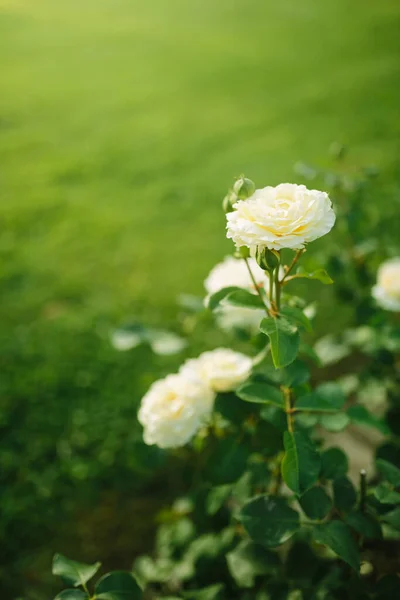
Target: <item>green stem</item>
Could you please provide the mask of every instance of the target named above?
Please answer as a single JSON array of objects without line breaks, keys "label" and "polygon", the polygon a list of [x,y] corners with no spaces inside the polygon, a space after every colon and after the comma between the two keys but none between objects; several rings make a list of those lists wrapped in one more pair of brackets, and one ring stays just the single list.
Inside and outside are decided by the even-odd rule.
[{"label": "green stem", "polygon": [[296,252],[295,256],[286,271],[280,283],[282,284],[286,279],[295,266],[302,255],[305,251],[305,249],[301,249]]},{"label": "green stem", "polygon": [[361,469],[360,474],[360,498],[359,507],[361,512],[365,512],[366,503],[367,491],[367,474],[365,469]]},{"label": "green stem", "polygon": [[279,280],[279,270],[278,266],[275,270],[275,288],[276,300],[276,304],[278,312],[279,312],[280,308],[281,292],[281,284]]},{"label": "green stem", "polygon": [[287,421],[288,429],[289,433],[293,433],[294,429],[293,422],[293,410],[291,404],[291,393],[290,388],[285,387],[281,387],[284,395],[285,403],[285,410],[287,417]]},{"label": "green stem", "polygon": [[257,293],[259,296],[265,308],[268,317],[270,314],[268,308],[265,303],[264,298],[252,272],[247,258],[244,258],[245,263],[249,273],[250,277],[255,288]]},{"label": "green stem", "polygon": [[274,280],[273,271],[269,271],[268,273],[269,279],[269,297],[271,306],[273,306],[274,300]]}]

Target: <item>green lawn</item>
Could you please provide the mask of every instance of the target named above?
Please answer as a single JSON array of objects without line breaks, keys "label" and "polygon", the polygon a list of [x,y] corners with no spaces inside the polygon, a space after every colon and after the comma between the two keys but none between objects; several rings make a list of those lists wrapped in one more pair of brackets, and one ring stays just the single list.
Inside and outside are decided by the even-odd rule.
[{"label": "green lawn", "polygon": [[[377,165],[390,174],[399,158],[400,8],[398,0],[117,0],[0,0],[0,365],[2,370],[0,423],[4,436],[0,445],[6,516],[0,523],[0,545],[9,544],[8,555],[19,558],[29,590],[40,589],[40,577],[21,548],[35,547],[44,530],[39,506],[46,512],[65,501],[75,511],[77,490],[89,480],[96,481],[97,490],[149,465],[137,452],[136,401],[157,372],[169,371],[175,360],[155,359],[147,352],[118,356],[108,345],[107,330],[132,314],[148,322],[173,324],[178,292],[200,293],[207,270],[231,248],[224,238],[221,199],[234,176],[244,172],[263,186],[297,178],[291,168],[297,159],[326,165],[328,147],[335,139],[350,145],[353,163]],[[98,552],[101,545],[93,543],[89,554]],[[32,590],[29,599],[44,597]],[[47,534],[54,540],[55,525]]]}]

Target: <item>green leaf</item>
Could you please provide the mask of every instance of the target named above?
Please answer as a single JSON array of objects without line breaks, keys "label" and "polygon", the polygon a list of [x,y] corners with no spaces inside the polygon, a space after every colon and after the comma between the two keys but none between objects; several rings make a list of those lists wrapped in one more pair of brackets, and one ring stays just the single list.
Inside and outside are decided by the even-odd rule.
[{"label": "green leaf", "polygon": [[331,414],[327,414],[320,416],[319,421],[320,425],[328,431],[336,433],[341,431],[347,427],[350,423],[350,419],[346,413],[340,412],[342,413]]},{"label": "green leaf", "polygon": [[54,599],[55,600],[89,600],[89,598],[88,594],[78,589],[66,589],[59,593]]},{"label": "green leaf", "polygon": [[101,566],[100,562],[90,565],[71,560],[60,554],[55,554],[53,558],[52,569],[53,575],[60,576],[67,585],[72,585],[75,587],[83,585],[94,576]]},{"label": "green leaf", "polygon": [[96,599],[103,600],[141,600],[143,596],[142,592],[136,580],[131,573],[122,571],[116,571],[104,575],[97,583],[95,587],[95,593]]},{"label": "green leaf", "polygon": [[242,427],[243,422],[254,412],[254,407],[247,403],[241,402],[234,393],[218,393],[214,403],[214,410],[235,426]]},{"label": "green leaf", "polygon": [[386,483],[383,482],[377,486],[373,491],[375,497],[383,504],[400,504],[400,493],[394,490]]},{"label": "green leaf", "polygon": [[217,448],[211,456],[206,466],[206,471],[208,476],[212,483],[219,485],[236,482],[246,469],[247,460],[249,455],[249,451],[243,443],[239,443],[234,439],[228,438],[218,442]]},{"label": "green leaf", "polygon": [[236,395],[241,399],[247,402],[265,404],[271,404],[283,408],[284,406],[284,400],[280,390],[266,383],[260,382],[250,382],[244,384],[236,390]]},{"label": "green leaf", "polygon": [[303,495],[299,500],[300,505],[305,514],[310,518],[314,520],[320,520],[326,517],[332,507],[332,503],[331,499],[322,487],[313,487],[303,494]]},{"label": "green leaf", "polygon": [[227,554],[227,561],[230,572],[238,587],[253,588],[256,576],[265,575],[277,569],[280,565],[280,561],[277,554],[259,545],[247,540],[243,540],[233,551]]},{"label": "green leaf", "polygon": [[310,321],[301,309],[295,307],[285,306],[280,310],[280,314],[284,316],[289,322],[296,326],[304,329],[309,332],[312,332],[312,325]]},{"label": "green leaf", "polygon": [[222,598],[221,593],[225,585],[218,583],[199,590],[195,590],[183,592],[183,597],[188,600],[219,600]]},{"label": "green leaf", "polygon": [[244,289],[237,289],[239,290],[232,291],[225,297],[223,303],[235,306],[246,308],[252,308],[256,309],[265,308],[265,305],[262,301],[258,294],[254,294]]},{"label": "green leaf", "polygon": [[313,532],[313,537],[316,543],[327,546],[332,550],[343,560],[353,568],[357,572],[359,572],[360,564],[360,558],[358,549],[356,544],[347,525],[340,521],[337,520],[315,526]]},{"label": "green leaf", "polygon": [[346,523],[356,531],[362,536],[368,539],[380,539],[382,536],[382,531],[380,526],[378,522],[371,515],[363,513],[359,511],[355,511],[347,515],[346,519]]},{"label": "green leaf", "polygon": [[333,447],[325,451],[321,455],[321,473],[320,475],[322,479],[334,479],[345,476],[347,472],[348,468],[348,460],[346,455],[343,451],[338,448]]},{"label": "green leaf", "polygon": [[297,401],[295,406],[296,410],[314,410],[326,412],[337,412],[343,408],[346,398],[340,386],[333,382],[328,382],[319,386],[318,386],[314,392],[300,397]]},{"label": "green leaf", "polygon": [[347,512],[351,510],[356,503],[357,499],[357,494],[355,489],[351,481],[347,477],[343,476],[335,479],[333,483],[334,499],[334,503],[336,508],[341,511]]},{"label": "green leaf", "polygon": [[294,510],[288,506],[284,498],[264,495],[256,497],[247,502],[242,508],[239,514],[239,518],[245,529],[251,538],[256,542],[268,548],[273,548],[283,543],[291,537],[300,527],[299,518],[299,514]]},{"label": "green leaf", "polygon": [[262,420],[256,424],[254,433],[252,437],[253,448],[258,452],[264,456],[272,457],[283,450],[283,443],[281,431],[280,431],[271,423],[265,420]]},{"label": "green leaf", "polygon": [[284,318],[266,318],[261,321],[260,330],[269,337],[271,348],[271,352],[275,368],[281,368],[287,366],[295,360],[299,349],[300,337],[297,328],[292,325]]},{"label": "green leaf", "polygon": [[400,487],[400,470],[396,466],[389,462],[385,460],[381,459],[377,459],[376,462],[377,469],[378,469],[382,476],[394,486],[396,487]]},{"label": "green leaf", "polygon": [[280,370],[281,378],[281,383],[287,387],[291,387],[303,385],[309,380],[310,376],[310,371],[308,367],[302,360],[297,359],[286,367]]},{"label": "green leaf", "polygon": [[226,297],[231,293],[236,291],[240,291],[244,289],[236,286],[228,286],[230,287],[223,288],[219,290],[214,294],[207,298],[207,307],[211,310],[215,310]]},{"label": "green leaf", "polygon": [[148,330],[147,339],[153,352],[158,355],[167,356],[176,354],[182,351],[187,345],[187,341],[181,337],[174,333],[166,331],[153,329],[155,330]]},{"label": "green leaf", "polygon": [[212,488],[208,494],[207,498],[206,505],[207,514],[214,515],[223,505],[231,493],[232,489],[232,485],[220,485]]},{"label": "green leaf", "polygon": [[323,269],[318,269],[314,272],[310,273],[305,272],[303,268],[299,266],[296,273],[293,277],[298,278],[304,278],[308,279],[317,280],[324,284],[332,284],[334,283],[332,279],[327,272]]},{"label": "green leaf", "polygon": [[329,334],[319,339],[314,345],[314,349],[323,367],[324,366],[330,365],[340,361],[350,354],[352,351],[351,347],[338,336]]},{"label": "green leaf", "polygon": [[309,412],[298,412],[295,416],[295,423],[301,427],[299,428],[309,429],[315,426],[319,422],[319,418],[318,414],[313,413]]},{"label": "green leaf", "polygon": [[376,429],[385,435],[389,434],[390,430],[386,423],[381,419],[371,414],[364,406],[360,405],[355,405],[350,407],[347,411],[351,421],[359,425],[362,425]]},{"label": "green leaf", "polygon": [[320,455],[316,449],[315,445],[306,433],[301,431],[292,432],[284,432],[284,440],[285,454],[282,463],[282,476],[287,486],[298,495],[301,495],[317,481],[321,466],[321,462]]},{"label": "green leaf", "polygon": [[266,405],[261,408],[260,413],[260,417],[264,420],[273,425],[276,429],[282,433],[287,430],[287,418],[285,413],[282,409],[277,407],[273,405]]},{"label": "green leaf", "polygon": [[400,530],[400,507],[397,508],[381,516],[382,521],[383,521],[387,523],[396,529]]}]

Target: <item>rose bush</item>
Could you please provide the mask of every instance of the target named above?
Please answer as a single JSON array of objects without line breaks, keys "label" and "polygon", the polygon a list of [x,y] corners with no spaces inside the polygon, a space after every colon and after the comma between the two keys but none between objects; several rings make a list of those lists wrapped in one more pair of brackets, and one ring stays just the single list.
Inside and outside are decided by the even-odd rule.
[{"label": "rose bush", "polygon": [[[336,184],[338,225],[349,233],[350,246],[307,267],[306,244],[328,233],[336,220],[329,194],[290,184],[256,190],[252,181],[241,178],[223,201],[229,236],[236,243],[235,257],[214,269],[207,280],[207,308],[218,317],[222,307],[246,309],[258,316],[260,332],[235,339],[235,344],[247,343],[246,354],[230,348],[215,348],[183,363],[178,373],[153,384],[143,399],[139,414],[146,443],[175,449],[175,456],[187,461],[186,493],[160,515],[154,555],[136,559],[132,574],[111,574],[105,589],[101,579],[91,595],[86,583],[96,570],[96,565],[78,565],[62,557],[55,560],[54,572],[65,576],[74,568],[73,584],[84,589],[62,592],[58,600],[86,600],[92,598],[220,600],[388,600],[399,595],[400,486],[398,417],[400,381],[399,367],[400,333],[393,318],[393,298],[398,294],[393,269],[377,265],[379,294],[373,284],[374,269],[367,269],[365,247],[358,240],[353,216],[341,205],[340,184]],[[312,343],[311,307],[294,292],[297,280],[308,283],[308,296],[315,296],[313,279],[328,285],[333,282],[324,267],[332,267],[338,276],[337,297],[349,292],[346,272],[353,271],[360,286],[353,288],[354,326]],[[371,468],[354,470],[354,460],[331,438],[360,425],[379,432],[384,438]],[[373,409],[364,388],[370,375],[389,393],[389,418]],[[318,369],[348,359],[351,369],[346,375]],[[374,306],[373,298],[385,298],[387,313]],[[346,269],[337,268],[345,260]]]}]

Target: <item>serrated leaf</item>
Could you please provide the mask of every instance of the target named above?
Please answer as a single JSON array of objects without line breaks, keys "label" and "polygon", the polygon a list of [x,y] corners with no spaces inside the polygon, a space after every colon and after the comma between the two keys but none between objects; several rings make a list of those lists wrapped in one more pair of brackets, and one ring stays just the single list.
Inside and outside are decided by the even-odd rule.
[{"label": "serrated leaf", "polygon": [[309,273],[305,272],[303,268],[299,267],[296,273],[292,278],[304,278],[313,280],[317,280],[324,284],[328,285],[334,283],[332,279],[329,275],[326,270],[322,269],[318,269],[313,272]]},{"label": "serrated leaf", "polygon": [[381,459],[376,459],[376,465],[378,470],[385,479],[395,487],[400,487],[400,470],[396,466],[389,462],[385,460]]},{"label": "serrated leaf", "polygon": [[102,563],[98,562],[90,565],[71,560],[60,554],[55,554],[53,558],[52,571],[53,575],[60,576],[67,585],[72,585],[75,587],[86,584],[96,573],[99,569]]},{"label": "serrated leaf", "polygon": [[326,492],[322,487],[316,486],[305,492],[299,500],[300,505],[305,514],[311,519],[318,520],[325,518],[332,508],[332,501]]},{"label": "serrated leaf", "polygon": [[284,434],[284,440],[285,454],[282,463],[282,476],[287,486],[298,495],[301,495],[317,481],[320,472],[321,464],[320,456],[314,444],[306,433],[300,431],[290,432],[286,431]]},{"label": "serrated leaf", "polygon": [[284,499],[280,497],[264,495],[256,497],[247,502],[242,508],[239,514],[239,518],[245,529],[251,538],[257,543],[261,544],[266,547],[271,548],[278,546],[290,538],[299,528],[299,515],[296,511],[289,507]]},{"label": "serrated leaf", "polygon": [[261,575],[266,575],[280,566],[280,561],[278,555],[260,545],[244,539],[234,550],[227,554],[227,561],[230,572],[238,587],[250,588],[254,586],[255,578]]},{"label": "serrated leaf", "polygon": [[236,395],[241,399],[247,402],[263,404],[271,404],[283,408],[284,406],[284,400],[280,390],[266,383],[253,381],[244,384],[236,390]]},{"label": "serrated leaf", "polygon": [[78,589],[66,589],[59,593],[54,599],[55,600],[89,600],[89,598],[88,594]]},{"label": "serrated leaf", "polygon": [[380,539],[382,536],[382,531],[380,526],[378,522],[371,515],[363,513],[359,511],[355,511],[347,515],[346,519],[346,523],[361,535],[368,539]]},{"label": "serrated leaf", "polygon": [[328,449],[321,454],[321,472],[320,476],[324,479],[334,479],[345,476],[347,472],[348,468],[348,460],[346,454],[339,448],[334,447]]},{"label": "serrated leaf", "polygon": [[308,318],[301,309],[295,307],[285,306],[280,310],[280,314],[284,316],[288,321],[297,327],[302,328],[308,332],[312,332],[312,324]]},{"label": "serrated leaf", "polygon": [[300,339],[298,330],[284,318],[266,318],[261,321],[260,328],[261,332],[268,336],[271,344],[271,352],[275,368],[281,368],[286,366],[293,362],[298,354]]},{"label": "serrated leaf", "polygon": [[97,583],[95,587],[95,593],[96,599],[103,600],[140,600],[143,598],[143,594],[136,580],[131,573],[122,571],[116,571],[104,575]]},{"label": "serrated leaf", "polygon": [[313,537],[316,543],[327,546],[332,550],[343,560],[353,568],[357,572],[359,572],[360,564],[360,558],[358,549],[356,544],[347,525],[340,521],[337,520],[315,526],[313,530]]}]

